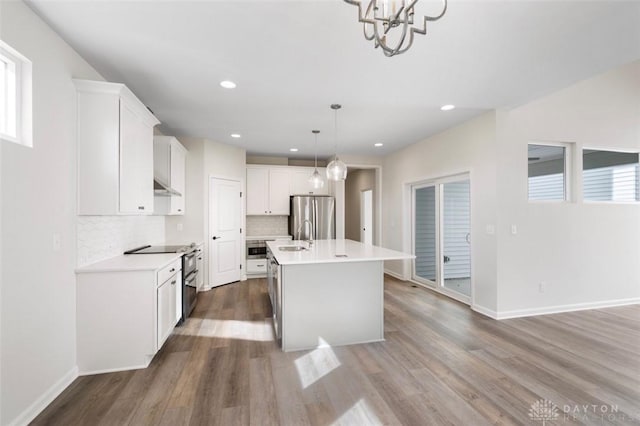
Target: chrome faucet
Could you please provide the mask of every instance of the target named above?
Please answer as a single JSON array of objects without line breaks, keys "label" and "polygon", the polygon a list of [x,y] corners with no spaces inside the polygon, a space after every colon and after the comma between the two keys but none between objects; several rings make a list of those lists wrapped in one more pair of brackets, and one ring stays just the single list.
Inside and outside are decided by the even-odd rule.
[{"label": "chrome faucet", "polygon": [[307,224],[305,223],[309,223],[309,227],[310,231],[309,238],[308,240],[304,240],[308,243],[309,248],[312,246],[313,242],[313,225],[311,221],[307,219],[306,218],[298,228],[297,233],[299,237],[301,236],[301,232],[302,228]]}]

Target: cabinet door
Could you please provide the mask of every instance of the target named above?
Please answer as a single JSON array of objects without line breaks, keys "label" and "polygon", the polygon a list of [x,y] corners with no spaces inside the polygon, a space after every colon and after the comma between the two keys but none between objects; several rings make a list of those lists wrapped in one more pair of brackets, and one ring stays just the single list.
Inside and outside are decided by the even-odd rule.
[{"label": "cabinet door", "polygon": [[157,349],[160,349],[170,334],[174,327],[176,322],[175,320],[176,316],[175,311],[176,307],[175,296],[176,277],[175,275],[157,288]]},{"label": "cabinet door", "polygon": [[183,300],[182,287],[182,278],[181,271],[177,271],[179,272],[171,279],[170,283],[175,280],[175,284],[173,284],[174,288],[175,296],[175,307],[174,320],[173,324],[174,326],[181,320],[182,316],[182,304]]},{"label": "cabinet door", "polygon": [[290,185],[289,170],[285,169],[269,169],[269,214],[278,215],[289,215],[290,205]]},{"label": "cabinet door", "polygon": [[269,168],[247,168],[246,193],[246,215],[262,215],[269,214],[268,207],[268,190]]},{"label": "cabinet door", "polygon": [[175,215],[184,215],[185,211],[185,205],[186,171],[186,153],[176,140],[172,140],[170,147],[170,171],[171,175],[170,180],[170,186],[183,195],[179,197],[175,196],[170,197],[170,214]]},{"label": "cabinet door", "polygon": [[119,212],[125,214],[151,214],[153,210],[153,131],[152,127],[146,125],[134,110],[121,100],[120,105],[120,162],[119,185]]}]

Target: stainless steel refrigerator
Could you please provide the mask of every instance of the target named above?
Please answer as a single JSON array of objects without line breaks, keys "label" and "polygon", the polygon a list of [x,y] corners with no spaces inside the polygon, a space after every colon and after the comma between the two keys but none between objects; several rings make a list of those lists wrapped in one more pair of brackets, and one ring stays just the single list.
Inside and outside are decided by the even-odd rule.
[{"label": "stainless steel refrigerator", "polygon": [[295,195],[290,197],[289,234],[296,240],[308,240],[312,236],[314,240],[329,239],[335,239],[335,200],[333,196],[318,196]]}]

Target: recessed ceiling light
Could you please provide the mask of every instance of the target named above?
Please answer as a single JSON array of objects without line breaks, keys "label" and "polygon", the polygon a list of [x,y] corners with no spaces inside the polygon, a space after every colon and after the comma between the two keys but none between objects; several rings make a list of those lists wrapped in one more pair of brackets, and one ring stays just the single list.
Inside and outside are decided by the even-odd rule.
[{"label": "recessed ceiling light", "polygon": [[233,138],[241,138],[241,135],[236,133],[229,135]]},{"label": "recessed ceiling light", "polygon": [[377,147],[382,147],[383,145],[383,143],[375,143],[374,146]]},{"label": "recessed ceiling light", "polygon": [[454,106],[456,105],[448,104],[446,105],[445,105],[440,108],[443,111],[447,111],[452,110],[456,107]]},{"label": "recessed ceiling light", "polygon": [[296,148],[290,148],[289,150],[292,152],[296,152],[299,150]]},{"label": "recessed ceiling light", "polygon": [[221,87],[228,89],[232,89],[236,88],[236,83],[233,82],[228,80],[227,80],[219,82]]}]

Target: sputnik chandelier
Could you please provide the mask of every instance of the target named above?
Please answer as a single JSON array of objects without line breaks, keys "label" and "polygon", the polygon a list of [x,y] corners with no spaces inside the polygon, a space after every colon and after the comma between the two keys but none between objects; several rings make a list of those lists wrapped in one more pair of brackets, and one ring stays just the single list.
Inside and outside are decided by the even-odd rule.
[{"label": "sputnik chandelier", "polygon": [[[367,40],[374,40],[375,49],[380,47],[385,55],[389,57],[406,52],[412,45],[415,33],[425,35],[427,30],[427,22],[439,20],[445,13],[447,9],[447,0],[442,0],[443,6],[441,13],[435,16],[424,15],[419,17],[414,27],[415,8],[419,0],[343,0],[347,3],[358,6],[359,14],[359,22],[363,23],[364,29],[364,35]],[[363,4],[368,1],[368,5]]]}]

